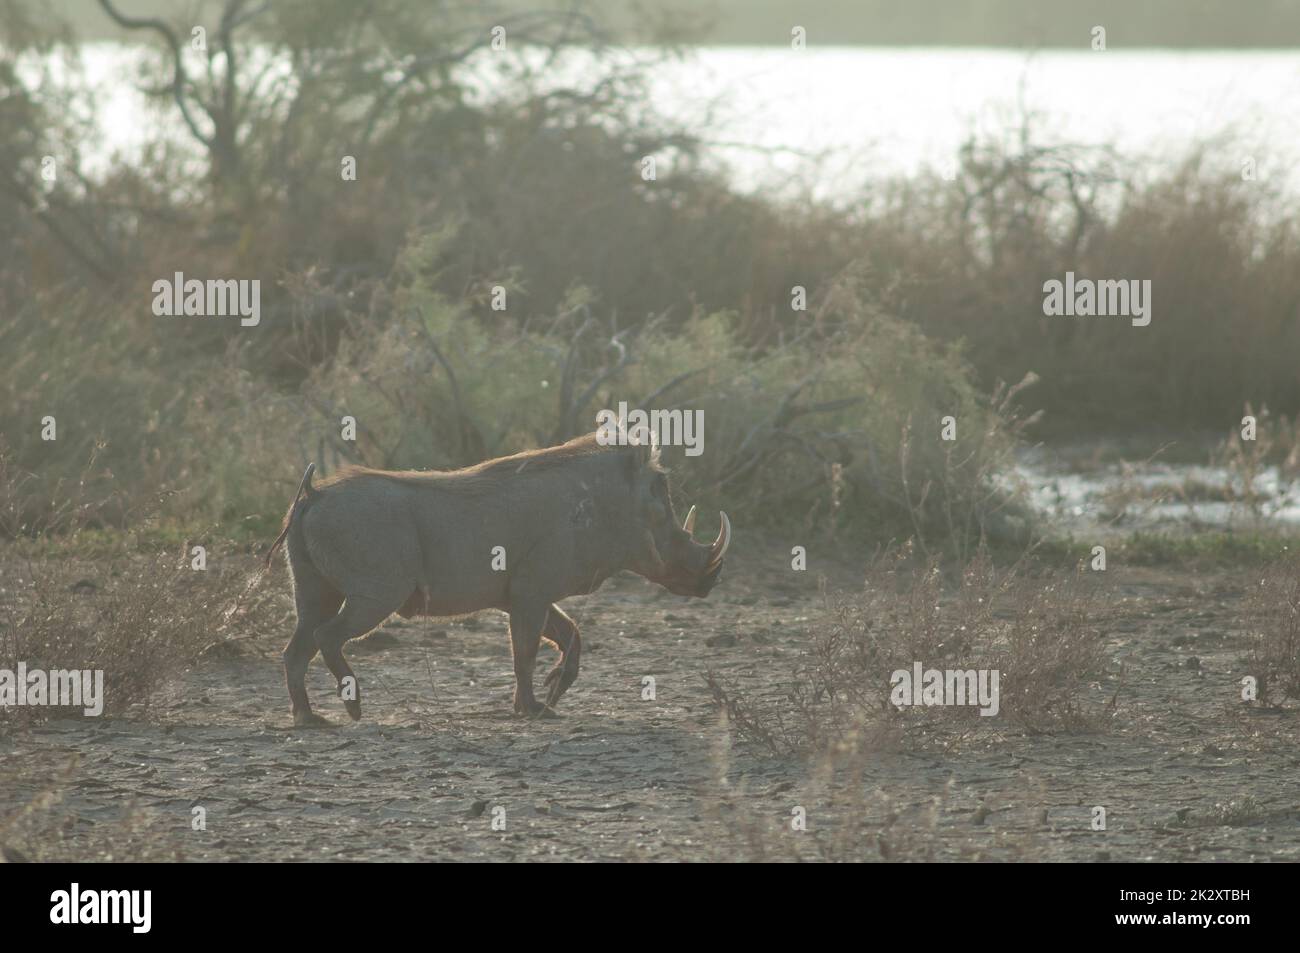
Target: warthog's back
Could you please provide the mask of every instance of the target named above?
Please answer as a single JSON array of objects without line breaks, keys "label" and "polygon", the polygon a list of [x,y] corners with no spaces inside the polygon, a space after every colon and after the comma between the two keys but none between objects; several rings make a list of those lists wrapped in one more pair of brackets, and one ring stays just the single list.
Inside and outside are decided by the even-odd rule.
[{"label": "warthog's back", "polygon": [[352,469],[322,484],[303,518],[303,532],[310,558],[323,575],[342,592],[360,592],[378,598],[406,600],[416,589],[432,615],[452,615],[487,607],[504,607],[513,569],[530,555],[554,565],[573,556],[573,526],[564,516],[583,492],[590,492],[592,483],[570,468],[521,465],[501,467],[496,460],[490,472],[481,467],[443,473],[394,472]]}]

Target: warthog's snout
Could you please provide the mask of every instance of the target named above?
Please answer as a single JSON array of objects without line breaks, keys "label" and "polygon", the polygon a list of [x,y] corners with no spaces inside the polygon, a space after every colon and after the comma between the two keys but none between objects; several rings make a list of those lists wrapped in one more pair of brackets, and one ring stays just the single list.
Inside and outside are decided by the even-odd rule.
[{"label": "warthog's snout", "polygon": [[720,527],[716,539],[710,544],[699,543],[694,538],[696,509],[693,505],[685,518],[681,530],[674,534],[668,557],[664,562],[664,573],[654,580],[675,594],[698,597],[707,596],[719,578],[724,558],[731,541],[731,524],[725,512],[720,512]]}]

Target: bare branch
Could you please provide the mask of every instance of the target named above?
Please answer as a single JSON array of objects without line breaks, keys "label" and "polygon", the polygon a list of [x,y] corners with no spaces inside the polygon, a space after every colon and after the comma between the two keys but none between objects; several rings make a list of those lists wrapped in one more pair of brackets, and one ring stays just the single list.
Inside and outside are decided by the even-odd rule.
[{"label": "bare branch", "polygon": [[171,53],[173,62],[172,95],[191,134],[206,147],[212,149],[213,141],[200,130],[191,113],[186,101],[185,88],[188,82],[183,61],[182,46],[174,30],[162,19],[151,17],[130,17],[117,10],[112,0],[99,0],[100,6],[116,24],[127,30],[151,30],[159,34],[165,41]]}]

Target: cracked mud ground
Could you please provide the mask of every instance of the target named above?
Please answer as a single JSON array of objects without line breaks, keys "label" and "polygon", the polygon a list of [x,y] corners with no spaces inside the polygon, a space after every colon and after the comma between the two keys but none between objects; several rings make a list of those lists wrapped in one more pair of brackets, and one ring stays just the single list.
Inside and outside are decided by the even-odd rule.
[{"label": "cracked mud ground", "polygon": [[[1107,653],[1127,667],[1114,723],[1102,733],[1042,735],[985,726],[943,751],[880,750],[866,754],[860,776],[822,770],[803,759],[773,756],[732,738],[720,723],[703,676],[710,669],[739,689],[778,698],[822,613],[821,585],[852,591],[862,579],[849,568],[793,573],[776,545],[729,560],[727,576],[707,601],[680,599],[631,576],[617,577],[596,594],[563,603],[583,630],[582,673],[553,720],[524,721],[511,715],[512,672],[504,618],[491,613],[457,621],[395,620],[347,649],[363,690],[364,720],[350,723],[318,658],[307,676],[313,702],[337,727],[312,730],[291,728],[278,656],[290,629],[259,634],[204,657],[141,717],[51,720],[0,742],[0,841],[31,859],[245,861],[539,860],[956,859],[1105,861],[1300,859],[1300,759],[1296,712],[1250,712],[1235,700],[1245,641],[1238,618],[1251,573],[1111,569],[1103,621]],[[789,829],[793,806],[807,809],[807,832]],[[1107,808],[1107,831],[1089,827],[1094,805]],[[195,806],[206,810],[206,831],[190,829]],[[655,699],[643,699],[643,677],[655,678]],[[285,587],[283,568],[262,584]],[[544,646],[538,679],[552,663]]]}]

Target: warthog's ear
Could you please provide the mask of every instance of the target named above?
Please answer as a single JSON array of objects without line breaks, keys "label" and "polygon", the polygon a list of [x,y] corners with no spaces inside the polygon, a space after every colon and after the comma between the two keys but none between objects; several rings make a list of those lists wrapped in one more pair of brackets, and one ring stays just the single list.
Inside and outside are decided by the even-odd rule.
[{"label": "warthog's ear", "polygon": [[657,436],[650,428],[643,425],[632,429],[628,432],[628,444],[635,448],[635,456],[639,469],[658,469],[660,462],[660,449]]},{"label": "warthog's ear", "polygon": [[626,445],[630,448],[627,457],[629,467],[633,474],[643,469],[659,469],[660,449],[657,438],[651,429],[643,424],[624,429]]}]

